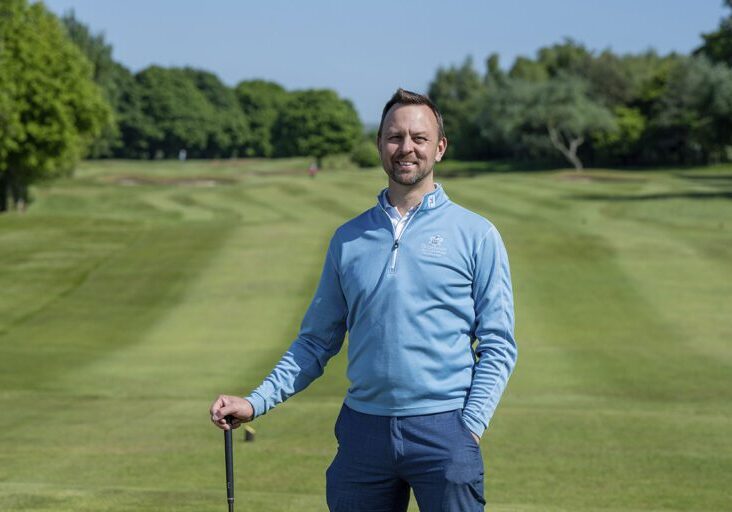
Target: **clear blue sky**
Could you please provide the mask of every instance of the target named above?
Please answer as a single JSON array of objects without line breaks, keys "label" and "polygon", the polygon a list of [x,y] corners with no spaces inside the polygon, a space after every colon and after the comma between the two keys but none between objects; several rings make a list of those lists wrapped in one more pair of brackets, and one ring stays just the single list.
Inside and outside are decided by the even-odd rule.
[{"label": "clear blue sky", "polygon": [[398,86],[425,92],[438,67],[461,63],[469,54],[482,73],[486,56],[497,51],[505,68],[519,55],[533,56],[538,48],[570,37],[595,50],[609,48],[618,53],[637,52],[652,48],[664,54],[673,51],[687,53],[701,43],[700,34],[715,29],[726,12],[720,0],[478,0],[454,1],[370,0],[364,1],[290,0],[250,1],[242,0],[47,0],[43,2],[58,15],[74,8],[77,17],[95,32],[103,32],[114,49],[114,58],[136,72],[153,63],[165,66],[192,66],[214,72],[230,86],[244,79],[261,78],[273,80],[288,88],[330,87],[354,102],[364,122],[378,122],[383,104]]}]

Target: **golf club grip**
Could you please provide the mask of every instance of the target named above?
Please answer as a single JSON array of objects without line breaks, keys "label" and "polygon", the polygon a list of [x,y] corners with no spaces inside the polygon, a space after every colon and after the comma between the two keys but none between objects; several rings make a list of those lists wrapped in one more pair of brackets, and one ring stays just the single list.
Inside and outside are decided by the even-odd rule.
[{"label": "golf club grip", "polygon": [[[234,494],[233,463],[232,434],[232,429],[224,431],[225,441],[225,453],[226,471],[227,493],[227,500],[229,504],[229,510],[233,510]],[[232,420],[231,416],[226,416],[226,422],[230,425]]]}]

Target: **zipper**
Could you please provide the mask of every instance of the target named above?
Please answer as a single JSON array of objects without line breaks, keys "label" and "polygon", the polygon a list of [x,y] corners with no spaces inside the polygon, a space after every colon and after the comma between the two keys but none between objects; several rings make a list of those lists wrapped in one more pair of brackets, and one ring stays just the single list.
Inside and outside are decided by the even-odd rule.
[{"label": "zipper", "polygon": [[409,219],[408,218],[398,238],[397,236],[394,227],[391,222],[391,219],[385,209],[380,205],[380,207],[386,216],[390,226],[392,227],[392,232],[394,237],[394,241],[391,250],[392,254],[391,257],[391,261],[389,267],[389,273],[393,275],[396,271],[397,258],[398,256],[399,243],[405,232],[412,220],[420,210],[419,208],[413,212]]},{"label": "zipper", "polygon": [[395,273],[396,267],[397,256],[398,252],[399,242],[396,238],[392,247],[392,254],[391,263],[389,268],[389,272],[391,273]]}]

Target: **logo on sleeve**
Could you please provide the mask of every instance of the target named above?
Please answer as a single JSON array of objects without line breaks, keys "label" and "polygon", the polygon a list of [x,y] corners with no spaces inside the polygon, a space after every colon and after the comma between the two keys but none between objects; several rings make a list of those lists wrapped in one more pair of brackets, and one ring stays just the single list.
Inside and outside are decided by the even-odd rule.
[{"label": "logo on sleeve", "polygon": [[444,239],[441,235],[435,234],[430,237],[427,243],[422,243],[421,246],[422,254],[429,256],[436,257],[440,257],[444,256],[447,252],[447,248],[443,245]]}]

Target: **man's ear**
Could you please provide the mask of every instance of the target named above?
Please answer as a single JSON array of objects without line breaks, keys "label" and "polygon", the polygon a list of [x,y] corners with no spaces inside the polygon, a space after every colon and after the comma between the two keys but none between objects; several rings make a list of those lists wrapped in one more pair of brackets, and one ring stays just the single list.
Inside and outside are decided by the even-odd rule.
[{"label": "man's ear", "polygon": [[442,137],[438,143],[437,148],[436,159],[435,157],[436,162],[440,162],[447,148],[448,142],[446,137]]}]

